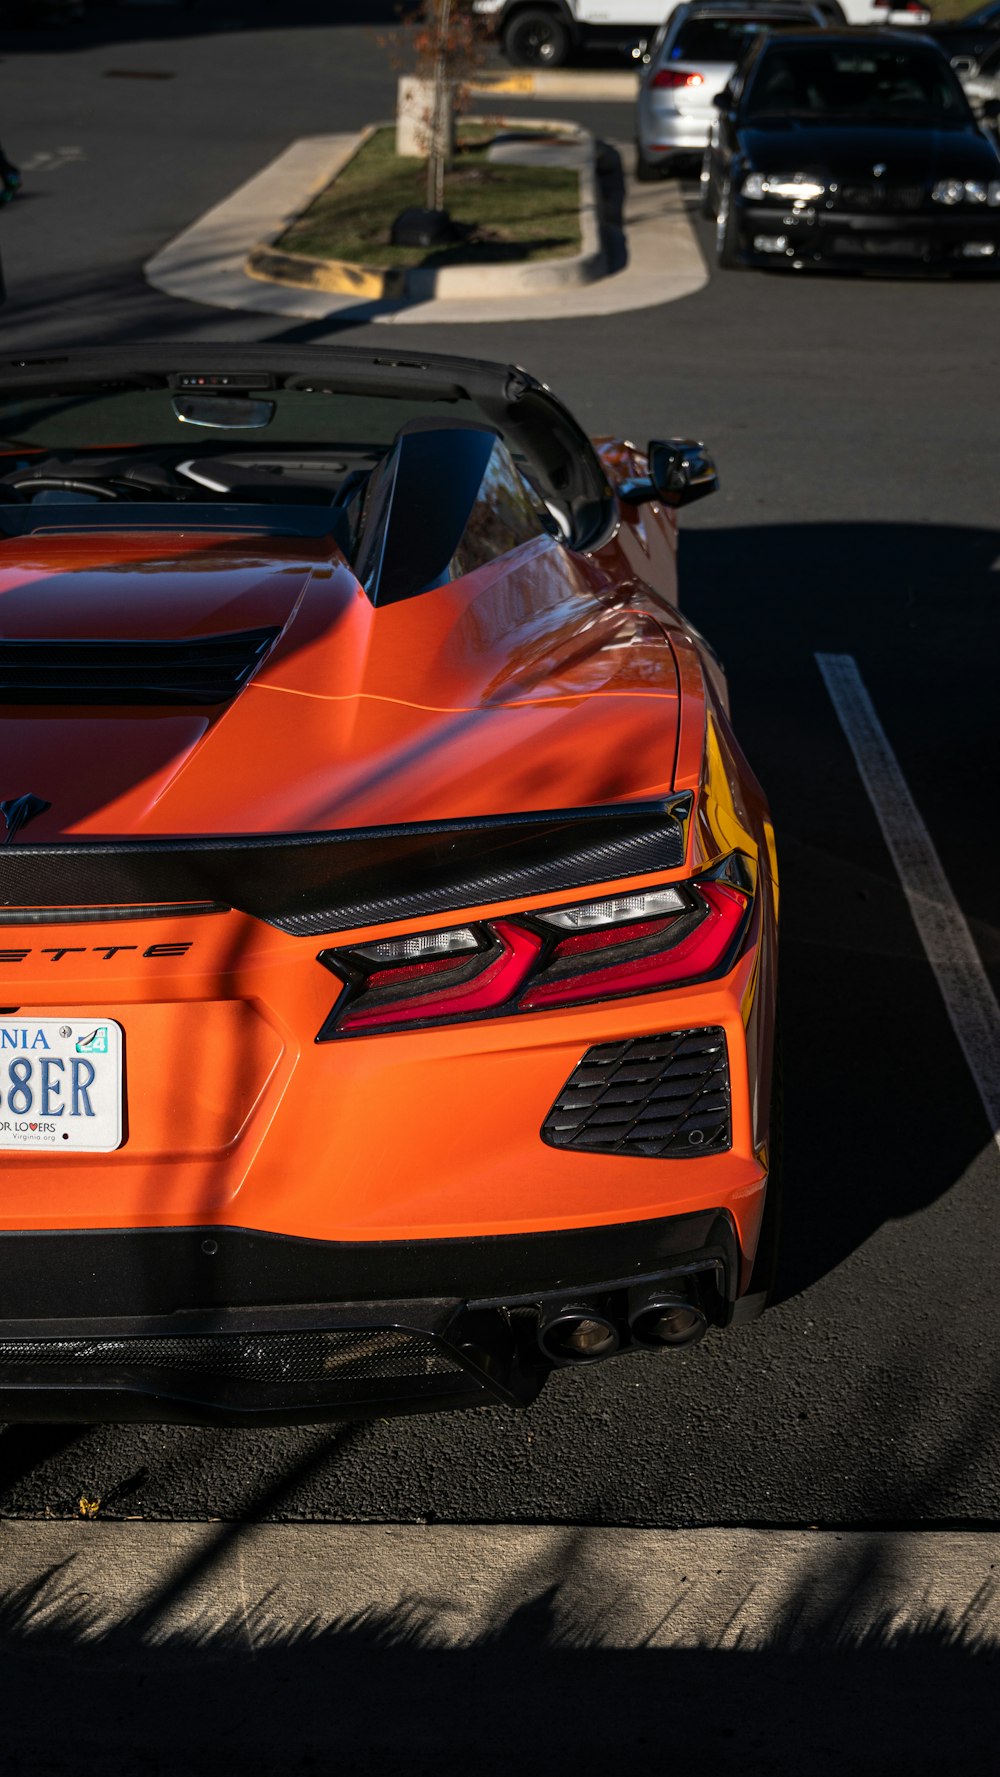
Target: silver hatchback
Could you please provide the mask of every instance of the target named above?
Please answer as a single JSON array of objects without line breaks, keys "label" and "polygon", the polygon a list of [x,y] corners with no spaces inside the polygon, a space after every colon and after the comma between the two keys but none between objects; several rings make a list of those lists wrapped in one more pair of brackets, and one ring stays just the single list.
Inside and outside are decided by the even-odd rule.
[{"label": "silver hatchback", "polygon": [[751,37],[764,30],[823,28],[827,21],[819,6],[782,0],[771,4],[734,6],[731,0],[683,0],[653,39],[639,90],[637,124],[637,177],[652,180],[702,155],[715,114],[713,98],[725,88]]}]

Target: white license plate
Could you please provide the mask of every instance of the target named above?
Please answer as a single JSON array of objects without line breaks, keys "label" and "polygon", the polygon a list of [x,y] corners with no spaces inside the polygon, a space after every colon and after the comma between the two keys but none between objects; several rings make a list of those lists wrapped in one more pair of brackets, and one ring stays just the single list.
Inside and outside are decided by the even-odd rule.
[{"label": "white license plate", "polygon": [[110,1152],[122,1142],[122,1028],[115,1021],[104,1018],[53,1017],[41,1018],[12,1014],[0,1019],[0,1150],[25,1150]]}]

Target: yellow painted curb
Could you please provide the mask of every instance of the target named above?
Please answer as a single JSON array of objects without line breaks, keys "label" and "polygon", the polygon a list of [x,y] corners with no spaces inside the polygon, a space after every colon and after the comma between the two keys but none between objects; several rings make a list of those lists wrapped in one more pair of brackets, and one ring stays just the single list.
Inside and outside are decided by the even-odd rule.
[{"label": "yellow painted curb", "polygon": [[406,269],[381,270],[343,261],[323,259],[281,251],[263,242],[252,248],[244,266],[248,275],[262,281],[351,296],[366,300],[382,300],[405,296]]},{"label": "yellow painted curb", "polygon": [[519,74],[501,75],[494,77],[486,76],[469,83],[468,90],[473,93],[482,94],[533,94],[535,90],[535,78],[533,74]]}]

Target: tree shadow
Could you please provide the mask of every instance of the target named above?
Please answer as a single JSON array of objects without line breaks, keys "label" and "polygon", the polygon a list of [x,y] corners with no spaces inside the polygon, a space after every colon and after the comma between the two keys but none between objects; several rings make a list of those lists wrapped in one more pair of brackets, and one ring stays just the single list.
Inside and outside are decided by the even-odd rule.
[{"label": "tree shadow", "polygon": [[[235,1565],[229,1538],[206,1542],[196,1572],[174,1559],[171,1578],[123,1607],[112,1602],[119,1586],[133,1597],[138,1587],[111,1547],[104,1554],[108,1590],[94,1585],[99,1558],[82,1551],[8,1591],[0,1608],[0,1641],[7,1678],[4,1735],[7,1768],[18,1773],[117,1773],[124,1777],[199,1777],[234,1759],[248,1777],[339,1769],[357,1773],[430,1774],[462,1768],[505,1775],[520,1763],[568,1777],[599,1762],[712,1772],[714,1777],[897,1776],[981,1777],[995,1765],[997,1654],[994,1588],[982,1584],[956,1610],[919,1602],[903,1581],[893,1595],[891,1540],[861,1539],[797,1559],[783,1591],[780,1568],[678,1575],[669,1587],[653,1581],[654,1610],[627,1546],[616,1574],[593,1540],[574,1532],[538,1557],[500,1570],[484,1607],[468,1554],[432,1594],[357,1584],[364,1556],[320,1583],[307,1572],[268,1571],[260,1558]],[[369,1601],[343,1608],[352,1591]],[[144,1552],[130,1545],[141,1572]]]},{"label": "tree shadow", "polygon": [[338,26],[392,28],[400,22],[397,0],[86,0],[79,15],[38,0],[4,0],[0,48],[9,53],[44,53],[73,51],[97,47],[184,39],[226,31],[282,30]]}]

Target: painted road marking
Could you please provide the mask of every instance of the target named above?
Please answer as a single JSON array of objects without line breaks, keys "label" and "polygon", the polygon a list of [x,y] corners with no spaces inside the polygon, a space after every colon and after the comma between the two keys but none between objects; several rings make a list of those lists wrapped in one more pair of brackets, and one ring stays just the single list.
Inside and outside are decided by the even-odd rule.
[{"label": "painted road marking", "polygon": [[895,865],[919,935],[943,997],[947,1012],[981,1097],[995,1142],[1000,1149],[1000,1009],[967,923],[945,873],[934,843],[919,811],[852,656],[817,653],[815,657]]},{"label": "painted road marking", "polygon": [[77,164],[86,158],[84,151],[80,146],[68,146],[49,151],[39,150],[19,162],[21,173],[53,172],[71,164]]}]

